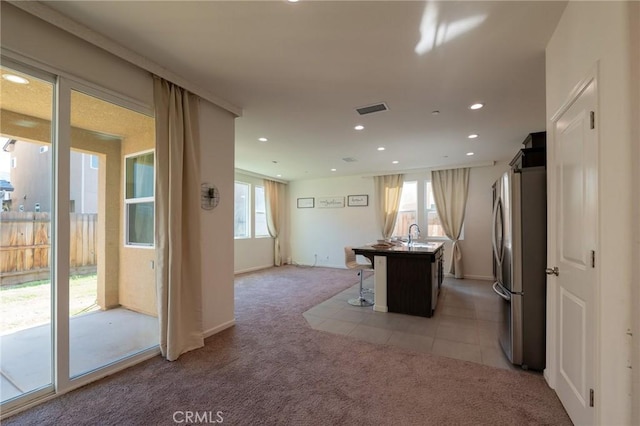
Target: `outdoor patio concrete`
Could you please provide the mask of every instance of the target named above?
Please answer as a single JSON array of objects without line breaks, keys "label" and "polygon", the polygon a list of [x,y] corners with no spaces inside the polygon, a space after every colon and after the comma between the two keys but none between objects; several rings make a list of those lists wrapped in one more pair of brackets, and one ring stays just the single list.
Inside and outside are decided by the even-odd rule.
[{"label": "outdoor patio concrete", "polygon": [[[97,311],[72,317],[70,321],[70,374],[72,378],[91,371],[103,366],[157,345],[159,340],[158,327],[158,318],[134,312],[124,308],[116,308],[106,311]],[[0,400],[5,401],[25,393],[45,386],[51,382],[52,355],[51,348],[51,324],[45,324],[0,336]]]}]

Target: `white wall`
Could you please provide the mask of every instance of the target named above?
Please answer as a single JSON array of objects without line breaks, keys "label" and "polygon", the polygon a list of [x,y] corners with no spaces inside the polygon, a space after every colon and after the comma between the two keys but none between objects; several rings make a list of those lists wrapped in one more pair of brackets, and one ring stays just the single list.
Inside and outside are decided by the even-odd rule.
[{"label": "white wall", "polygon": [[[632,314],[634,315],[632,325],[633,343],[632,352],[633,377],[632,400],[632,424],[640,424],[640,319],[640,260],[640,213],[640,166],[640,128],[640,78],[632,78],[632,91],[633,101],[632,108],[632,124],[635,116],[635,124],[632,129],[632,141],[634,150],[633,161],[635,165],[634,170],[633,184],[635,188],[633,201],[634,211],[634,216],[632,220],[635,225],[634,236],[634,250],[632,255],[635,267],[632,283]],[[631,41],[632,76],[640,76],[640,3],[636,2],[631,6],[629,15],[632,32]]]},{"label": "white wall", "polygon": [[[374,207],[374,187],[373,178],[357,176],[290,182],[291,247],[292,260],[298,264],[313,265],[317,254],[317,266],[344,267],[344,246],[357,246],[372,242],[381,237],[381,233],[377,224]],[[492,196],[491,185],[509,166],[505,161],[495,166],[487,167],[475,167],[471,169],[469,191],[464,232],[464,239],[461,243],[464,257],[464,273],[466,278],[492,279],[491,230]],[[297,209],[296,198],[312,197],[357,195],[364,194],[369,195],[369,207],[349,207],[330,209],[317,208],[309,209]],[[419,181],[430,180],[430,173],[405,174],[405,181],[415,180]],[[447,241],[445,245],[445,271],[450,263],[451,243]],[[422,200],[422,185],[419,190],[419,196]]]},{"label": "white wall", "polygon": [[[200,104],[201,156],[203,181],[209,181],[217,185],[222,195],[220,205],[212,211],[202,213],[202,241],[203,259],[202,264],[203,286],[203,327],[209,334],[233,323],[234,296],[233,291],[233,209],[234,119],[232,115],[204,101]],[[1,2],[1,39],[3,52],[12,57],[28,58],[29,62],[42,64],[45,68],[58,70],[130,98],[153,109],[153,89],[151,76],[148,72],[136,67],[5,2]]]},{"label": "white wall", "polygon": [[[493,279],[492,259],[491,228],[493,202],[492,195],[492,185],[509,167],[508,162],[502,162],[492,167],[475,167],[470,170],[469,189],[465,219],[464,238],[460,243],[464,258],[464,274],[466,278]],[[522,135],[523,141],[526,135]]]},{"label": "white wall", "polygon": [[219,191],[220,199],[218,206],[210,211],[202,210],[201,217],[202,280],[203,314],[203,329],[208,336],[234,323],[234,283],[233,254],[234,174],[234,141],[235,136],[234,117],[228,112],[201,99],[200,106],[201,170],[202,181],[216,185]]},{"label": "white wall", "polygon": [[[637,123],[638,117],[631,117],[631,99],[632,80],[639,77],[631,74],[631,48],[639,49],[637,39],[633,43],[629,30],[633,9],[637,20],[637,7],[630,2],[569,2],[554,34],[548,45],[546,59],[548,130],[552,129],[550,119],[567,98],[575,85],[587,75],[588,71],[598,64],[598,92],[599,100],[597,124],[599,128],[599,202],[598,211],[599,241],[597,252],[599,263],[596,307],[598,322],[596,362],[596,424],[631,424],[631,339],[628,334],[631,324],[632,262],[639,262],[632,258],[632,217],[634,194],[632,190],[632,145],[639,142],[632,138],[632,123]],[[637,405],[640,396],[635,394],[633,400]],[[552,155],[551,146],[547,155]]]},{"label": "white wall", "polygon": [[[289,183],[290,217],[290,242],[292,262],[298,264],[344,268],[344,247],[363,245],[382,237],[375,221],[373,203],[373,178],[353,177],[339,177],[326,179],[296,181]],[[317,197],[338,196],[345,197],[345,208],[317,208]],[[346,195],[369,195],[369,205],[365,207],[346,207]],[[297,198],[307,198],[312,197],[316,199],[316,208],[297,208]]]}]

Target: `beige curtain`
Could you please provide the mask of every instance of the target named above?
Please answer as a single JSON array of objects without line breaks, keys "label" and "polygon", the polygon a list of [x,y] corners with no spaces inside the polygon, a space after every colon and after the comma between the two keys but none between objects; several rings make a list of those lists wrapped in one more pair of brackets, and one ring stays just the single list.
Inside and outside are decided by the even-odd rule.
[{"label": "beige curtain", "polygon": [[459,239],[464,221],[468,191],[469,179],[469,168],[461,168],[459,169],[432,171],[431,174],[433,191],[437,212],[446,236],[453,241],[452,250],[452,254],[449,273],[453,274],[457,278],[463,278],[463,271],[462,252],[459,246]]},{"label": "beige curtain", "polygon": [[284,184],[270,180],[264,180],[265,190],[266,212],[266,217],[269,234],[274,238],[274,266],[281,266],[282,262],[282,257],[280,247],[279,235],[280,223],[280,204],[284,196]]},{"label": "beige curtain", "polygon": [[399,174],[395,175],[375,176],[374,182],[376,197],[376,207],[377,217],[383,238],[390,238],[393,232],[398,213],[404,180],[404,175]]},{"label": "beige curtain", "polygon": [[169,361],[175,360],[183,353],[204,345],[202,328],[201,284],[200,211],[199,207],[200,175],[198,121],[198,97],[154,75],[154,93],[156,128],[156,229],[157,259],[157,295],[160,330],[160,348],[163,355]]}]

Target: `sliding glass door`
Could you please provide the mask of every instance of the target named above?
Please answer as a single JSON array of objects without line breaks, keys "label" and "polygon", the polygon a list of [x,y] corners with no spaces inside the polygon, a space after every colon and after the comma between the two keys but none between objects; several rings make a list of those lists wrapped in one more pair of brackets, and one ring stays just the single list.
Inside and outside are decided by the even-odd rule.
[{"label": "sliding glass door", "polygon": [[0,193],[2,200],[0,219],[0,385],[1,410],[5,413],[38,398],[73,389],[131,362],[157,353],[158,335],[155,283],[154,204],[155,137],[153,117],[146,107],[67,78],[47,74],[3,58],[0,106]]},{"label": "sliding glass door", "polygon": [[34,70],[7,66],[3,60],[0,84],[0,196],[2,204],[0,220],[0,397],[3,407],[53,391],[53,266],[52,249],[55,236],[53,226],[53,170],[55,145],[52,128],[54,105],[54,77]]}]

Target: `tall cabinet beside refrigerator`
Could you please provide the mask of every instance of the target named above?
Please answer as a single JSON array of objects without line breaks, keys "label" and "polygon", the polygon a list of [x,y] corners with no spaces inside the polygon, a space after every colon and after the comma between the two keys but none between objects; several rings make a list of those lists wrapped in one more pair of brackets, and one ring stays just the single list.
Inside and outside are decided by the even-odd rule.
[{"label": "tall cabinet beside refrigerator", "polygon": [[543,370],[545,366],[546,336],[546,201],[545,132],[532,133],[525,141],[525,146],[510,163],[512,168],[496,181],[493,187],[494,204],[492,234],[494,277],[493,289],[501,299],[500,344],[507,358],[513,363],[526,369]]}]

